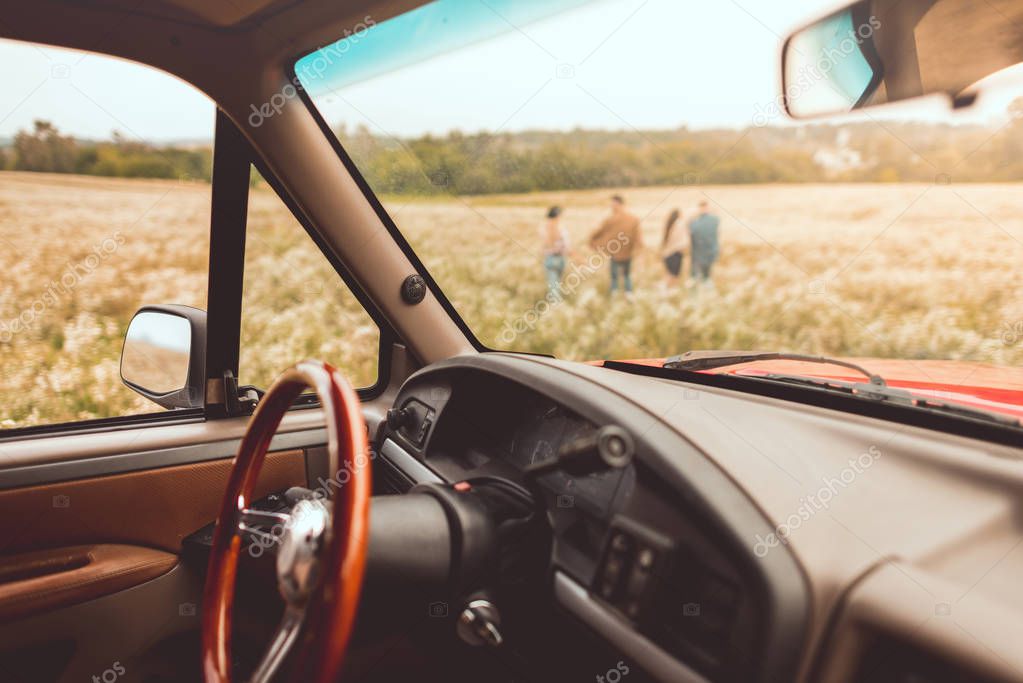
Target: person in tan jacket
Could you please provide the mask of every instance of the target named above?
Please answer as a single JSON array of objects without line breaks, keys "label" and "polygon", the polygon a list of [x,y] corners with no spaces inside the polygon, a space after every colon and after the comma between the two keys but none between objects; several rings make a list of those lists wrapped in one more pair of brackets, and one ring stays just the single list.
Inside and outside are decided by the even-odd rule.
[{"label": "person in tan jacket", "polygon": [[633,290],[631,275],[632,256],[642,247],[642,241],[639,218],[625,210],[625,200],[619,195],[615,195],[610,199],[611,213],[590,237],[589,244],[595,250],[610,257],[611,281],[610,290],[612,294],[618,290],[620,276],[624,291],[628,297]]}]

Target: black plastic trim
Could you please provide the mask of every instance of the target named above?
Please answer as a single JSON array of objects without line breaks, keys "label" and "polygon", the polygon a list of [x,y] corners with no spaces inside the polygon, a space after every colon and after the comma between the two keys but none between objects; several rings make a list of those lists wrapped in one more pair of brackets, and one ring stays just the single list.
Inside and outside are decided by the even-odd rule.
[{"label": "black plastic trim", "polygon": [[381,457],[402,474],[416,485],[429,483],[434,484],[444,483],[444,479],[438,475],[394,441],[388,437],[383,443],[380,450]]},{"label": "black plastic trim", "polygon": [[[249,145],[245,138],[226,114],[218,108],[216,116],[216,131],[214,143],[207,313],[206,381],[222,381],[228,371],[238,378],[242,293],[249,190]],[[226,407],[228,396],[224,396],[225,403],[211,404],[204,386],[205,405],[210,419],[229,417]]]},{"label": "black plastic trim", "polygon": [[708,531],[732,557],[741,563],[769,616],[758,655],[758,680],[773,683],[795,680],[802,652],[807,642],[811,597],[805,572],[789,549],[760,558],[755,555],[747,539],[759,533],[765,535],[773,531],[773,525],[741,488],[693,444],[640,404],[622,397],[600,383],[521,354],[487,353],[453,358],[436,363],[413,374],[405,385],[434,374],[463,369],[485,372],[528,387],[572,409],[577,414],[598,424],[616,424],[630,431],[636,441],[639,462],[673,490],[685,492],[707,519]]}]

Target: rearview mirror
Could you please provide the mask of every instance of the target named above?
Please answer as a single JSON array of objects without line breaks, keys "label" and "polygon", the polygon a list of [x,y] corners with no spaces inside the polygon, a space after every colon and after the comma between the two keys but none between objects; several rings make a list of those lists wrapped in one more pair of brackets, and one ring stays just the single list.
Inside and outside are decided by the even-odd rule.
[{"label": "rearview mirror", "polygon": [[995,73],[1023,61],[1023,43],[1014,27],[1023,22],[1023,0],[995,3],[972,0],[861,0],[797,32],[787,40],[783,52],[784,101],[789,114],[797,119],[846,112],[935,93],[945,93],[955,101],[971,102],[973,98],[965,94],[969,87]]},{"label": "rearview mirror", "polygon": [[121,356],[120,371],[122,380],[129,388],[165,408],[195,408],[203,406],[205,378],[206,313],[201,310],[181,305],[144,306],[135,314],[128,327]]}]

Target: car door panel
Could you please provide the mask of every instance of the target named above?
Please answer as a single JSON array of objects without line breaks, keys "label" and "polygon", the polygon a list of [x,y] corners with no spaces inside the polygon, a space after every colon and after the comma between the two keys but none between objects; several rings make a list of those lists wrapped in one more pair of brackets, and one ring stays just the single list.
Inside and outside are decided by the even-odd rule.
[{"label": "car door panel", "polygon": [[[68,457],[65,461],[18,468],[19,478],[41,480],[57,477],[59,481],[16,486],[8,476],[0,493],[0,513],[19,521],[0,542],[0,665],[6,681],[84,681],[108,671],[126,671],[117,680],[144,681],[151,673],[173,671],[187,659],[182,654],[197,651],[198,618],[203,566],[182,557],[182,539],[215,520],[231,469],[232,457],[221,457],[238,443],[229,437],[204,444],[184,444],[154,451],[166,460],[195,458],[197,446],[211,459],[152,467],[153,452],[110,454],[94,458]],[[289,448],[268,453],[256,487],[256,497],[307,483],[307,449]],[[322,449],[325,433],[321,427],[291,432],[283,436],[316,452]],[[64,479],[81,471],[67,468],[90,465],[93,476]],[[39,651],[56,660],[51,670],[39,666]],[[132,470],[104,473],[130,466]],[[233,437],[233,429],[221,434]]]},{"label": "car door panel", "polygon": [[[32,550],[95,543],[113,543],[137,545],[178,553],[183,538],[215,519],[231,467],[231,458],[213,460],[48,484],[26,486],[0,492],[0,513],[8,512],[25,521],[0,541],[0,552],[3,556]],[[268,453],[256,490],[256,497],[306,483],[305,454],[301,449]],[[6,562],[0,557],[0,567]]]},{"label": "car door panel", "polygon": [[171,570],[177,562],[177,555],[168,552],[136,546],[113,544],[100,544],[51,549],[8,556],[0,565],[0,621],[9,622],[39,613],[94,599],[129,588],[159,576]]},{"label": "car door panel", "polygon": [[[17,522],[0,541],[0,665],[5,681],[76,681],[111,672],[115,662],[124,672],[118,681],[148,681],[156,673],[174,672],[174,680],[192,680],[198,675],[188,669],[197,644],[204,563],[182,552],[182,539],[215,520],[236,451],[249,423],[248,415],[217,419],[184,419],[177,422],[15,437],[0,441],[0,514]],[[326,453],[327,434],[320,409],[300,406],[286,415],[272,443],[255,492],[257,498],[298,485],[316,487],[333,475]],[[411,371],[403,349],[395,350],[399,371],[391,374],[389,387],[363,402],[362,410],[371,439],[377,432],[401,382]],[[275,615],[258,614],[241,621],[253,626],[275,623]],[[272,582],[249,588],[263,598]],[[273,609],[275,600],[252,600],[252,604]],[[40,651],[45,653],[47,666],[40,665]]]},{"label": "car door panel", "polygon": [[115,679],[120,683],[202,680],[198,668],[198,635],[202,578],[193,567],[179,562],[157,577],[108,595],[11,621],[0,618],[0,678],[7,683],[67,683],[96,680]]}]

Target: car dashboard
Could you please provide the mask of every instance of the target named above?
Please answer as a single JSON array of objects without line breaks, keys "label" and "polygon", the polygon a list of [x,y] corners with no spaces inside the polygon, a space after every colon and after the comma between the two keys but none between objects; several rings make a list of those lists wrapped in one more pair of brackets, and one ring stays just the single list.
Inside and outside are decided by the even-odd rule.
[{"label": "car dashboard", "polygon": [[[533,491],[545,511],[551,539],[546,578],[559,608],[586,626],[655,679],[677,681],[792,680],[804,637],[807,592],[797,565],[782,551],[766,561],[756,558],[742,539],[755,529],[767,534],[767,522],[727,478],[710,466],[694,446],[656,420],[596,386],[535,367],[535,377],[523,377],[522,369],[493,356],[444,362],[415,375],[403,386],[379,438],[378,493],[404,493],[418,483],[504,481]],[[584,439],[609,424],[629,432],[636,445],[636,459],[627,467],[574,476],[556,470],[532,477],[528,468],[553,459],[569,443]]]}]

